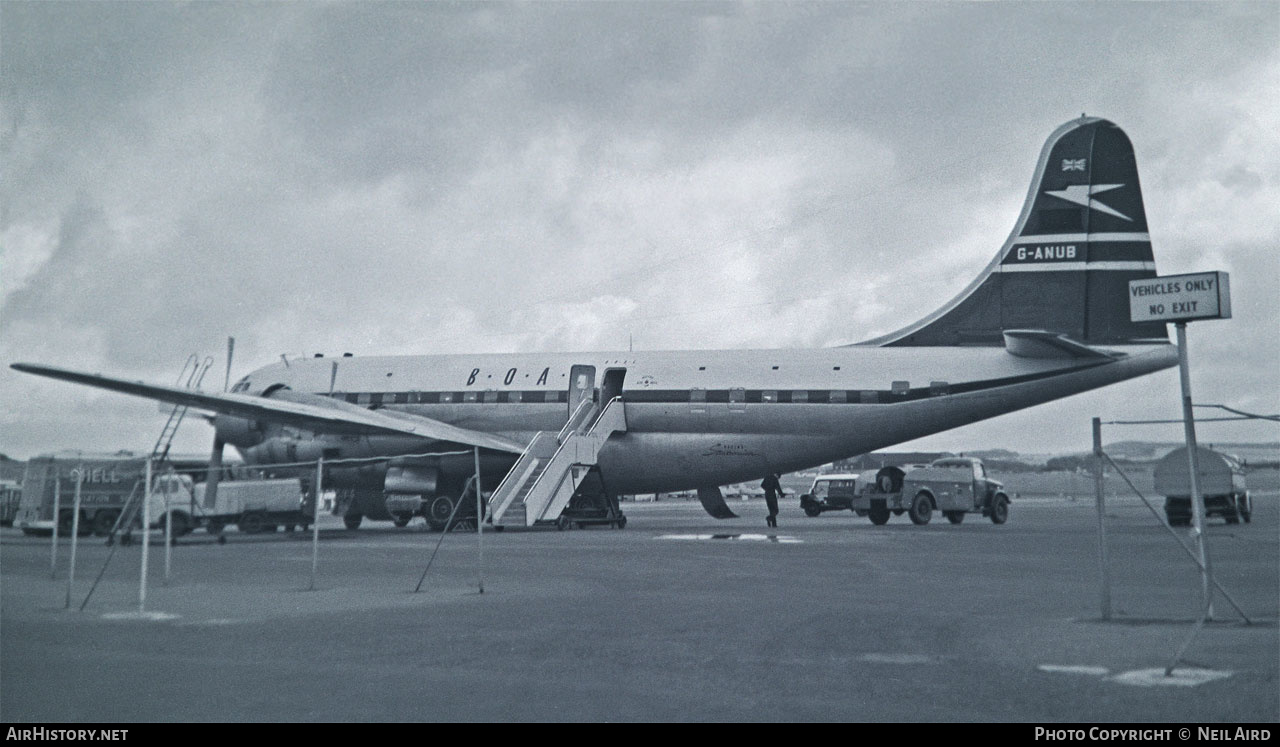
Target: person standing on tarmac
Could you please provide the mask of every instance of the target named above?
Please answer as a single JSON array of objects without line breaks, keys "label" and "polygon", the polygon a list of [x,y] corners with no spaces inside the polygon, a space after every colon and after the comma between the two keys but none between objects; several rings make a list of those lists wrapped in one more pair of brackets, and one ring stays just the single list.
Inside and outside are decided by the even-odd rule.
[{"label": "person standing on tarmac", "polygon": [[778,513],[778,497],[785,494],[779,482],[780,475],[774,473],[767,476],[761,484],[762,489],[765,491],[765,498],[769,513],[766,519],[767,526],[777,528],[777,522],[776,517]]}]

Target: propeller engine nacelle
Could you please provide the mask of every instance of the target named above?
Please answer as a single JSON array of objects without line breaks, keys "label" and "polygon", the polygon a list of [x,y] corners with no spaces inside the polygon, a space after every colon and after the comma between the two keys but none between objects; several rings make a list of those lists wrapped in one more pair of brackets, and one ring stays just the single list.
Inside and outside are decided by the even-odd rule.
[{"label": "propeller engine nacelle", "polygon": [[249,448],[259,444],[265,439],[265,433],[259,422],[255,420],[221,414],[216,414],[213,419],[217,440],[224,443],[228,443],[240,448]]}]

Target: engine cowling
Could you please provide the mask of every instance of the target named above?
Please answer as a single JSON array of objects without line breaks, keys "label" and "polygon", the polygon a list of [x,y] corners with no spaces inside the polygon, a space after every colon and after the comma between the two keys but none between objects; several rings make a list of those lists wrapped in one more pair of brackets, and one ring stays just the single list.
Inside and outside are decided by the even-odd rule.
[{"label": "engine cowling", "polygon": [[428,496],[436,494],[439,482],[439,471],[434,468],[414,466],[393,466],[388,467],[384,483],[384,491],[388,493],[415,494]]},{"label": "engine cowling", "polygon": [[265,437],[265,433],[259,421],[222,414],[216,414],[213,423],[219,440],[233,445],[239,448],[248,448],[260,444]]}]

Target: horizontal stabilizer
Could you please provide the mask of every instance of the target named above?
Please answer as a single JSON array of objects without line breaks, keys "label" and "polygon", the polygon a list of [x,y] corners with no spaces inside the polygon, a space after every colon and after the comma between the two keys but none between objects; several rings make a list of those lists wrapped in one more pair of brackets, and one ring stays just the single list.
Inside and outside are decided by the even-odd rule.
[{"label": "horizontal stabilizer", "polygon": [[1003,334],[1006,348],[1009,353],[1018,357],[1040,359],[1099,359],[1112,360],[1115,356],[1070,339],[1065,335],[1043,330],[1005,330]]},{"label": "horizontal stabilizer", "polygon": [[18,371],[193,408],[254,420],[261,419],[322,433],[414,436],[431,440],[518,454],[523,451],[523,446],[491,434],[460,428],[429,418],[398,412],[393,416],[376,411],[353,407],[313,395],[304,395],[283,391],[276,398],[226,393],[212,393],[128,380],[35,364],[15,363],[10,367]]}]

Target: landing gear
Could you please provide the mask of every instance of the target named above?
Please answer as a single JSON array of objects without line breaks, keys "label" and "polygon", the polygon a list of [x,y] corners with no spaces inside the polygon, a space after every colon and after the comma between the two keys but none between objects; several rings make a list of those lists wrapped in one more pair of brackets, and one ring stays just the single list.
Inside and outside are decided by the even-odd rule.
[{"label": "landing gear", "polygon": [[454,499],[446,495],[436,495],[428,505],[426,515],[427,524],[432,531],[442,531],[446,529],[448,523],[454,512]]},{"label": "landing gear", "polygon": [[348,513],[344,515],[343,520],[344,525],[347,529],[352,530],[359,528],[363,519],[363,515],[358,513]]}]

